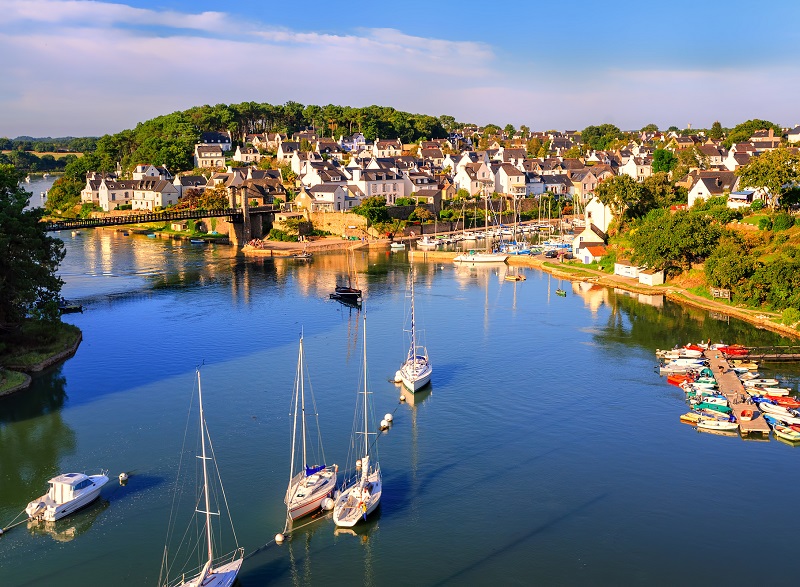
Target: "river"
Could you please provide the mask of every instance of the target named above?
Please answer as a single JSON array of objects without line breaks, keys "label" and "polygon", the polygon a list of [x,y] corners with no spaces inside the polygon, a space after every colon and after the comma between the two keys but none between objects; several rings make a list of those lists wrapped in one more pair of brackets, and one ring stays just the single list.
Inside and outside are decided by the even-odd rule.
[{"label": "river", "polygon": [[[248,554],[240,574],[241,585],[468,585],[499,584],[597,585],[754,584],[766,576],[793,577],[795,544],[771,526],[791,527],[786,515],[800,481],[799,450],[777,441],[752,441],[699,433],[677,420],[686,409],[681,391],[654,372],[654,349],[708,339],[751,344],[778,344],[780,336],[735,320],[721,321],[700,310],[596,286],[571,284],[530,269],[525,282],[503,281],[505,267],[459,268],[450,263],[418,263],[415,291],[417,315],[434,367],[432,387],[403,404],[391,379],[405,355],[407,252],[357,251],[356,266],[366,299],[370,382],[377,414],[394,413],[394,424],[378,439],[384,486],[381,508],[353,534],[337,532],[328,518],[296,531],[283,546],[269,543],[284,525],[283,497],[289,473],[290,425],[288,414],[301,329],[328,460],[344,465],[348,450],[361,358],[361,312],[328,299],[328,293],[347,276],[347,258],[341,253],[317,254],[309,264],[281,258],[243,259],[231,247],[129,236],[109,230],[61,232],[68,253],[62,266],[65,298],[85,305],[85,312],[64,317],[81,328],[85,337],[75,357],[35,378],[30,391],[0,400],[0,523],[5,525],[60,472],[108,469],[111,481],[96,504],[53,525],[15,528],[0,538],[0,572],[3,586],[98,582],[128,585],[156,585],[195,368],[202,362],[206,414],[238,537]],[[761,371],[785,378],[796,390],[800,374],[796,366]],[[129,471],[129,484],[120,488],[116,475]],[[559,285],[568,291],[565,299],[554,294]]]}]

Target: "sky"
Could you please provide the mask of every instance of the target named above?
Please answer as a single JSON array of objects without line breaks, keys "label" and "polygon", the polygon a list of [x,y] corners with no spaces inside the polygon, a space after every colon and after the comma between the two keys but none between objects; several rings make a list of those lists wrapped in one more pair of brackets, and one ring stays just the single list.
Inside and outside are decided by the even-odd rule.
[{"label": "sky", "polygon": [[114,2],[71,0],[0,0],[0,136],[95,136],[117,132],[159,115],[204,104],[253,102],[389,106],[413,113],[454,116],[459,122],[526,125],[536,130],[573,130],[609,122],[627,131],[648,125],[706,128],[718,119],[726,128],[755,117],[786,126],[800,125],[800,1],[791,0],[705,2],[697,0],[604,4],[591,1],[504,0],[496,3],[459,0],[376,2],[149,0]]}]

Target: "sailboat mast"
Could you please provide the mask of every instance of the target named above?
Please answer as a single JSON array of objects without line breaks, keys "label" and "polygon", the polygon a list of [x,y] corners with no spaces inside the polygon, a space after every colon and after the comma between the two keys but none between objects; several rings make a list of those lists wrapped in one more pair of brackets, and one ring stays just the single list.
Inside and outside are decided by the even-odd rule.
[{"label": "sailboat mast", "polygon": [[488,228],[488,194],[487,189],[488,183],[484,183],[485,212],[485,225],[486,251],[487,253],[491,252],[491,242],[489,233]]},{"label": "sailboat mast", "polygon": [[304,391],[303,356],[303,340],[301,336],[300,343],[300,348],[299,371],[298,375],[300,379],[299,381],[300,389],[301,413],[302,440],[303,462],[302,464],[304,468],[308,464],[306,452],[306,432],[305,409]]},{"label": "sailboat mast", "polygon": [[414,285],[414,274],[413,259],[410,271],[411,305],[411,347],[409,353],[409,357],[412,361],[412,372],[416,378],[417,368],[415,357],[416,357],[416,346],[415,323]]},{"label": "sailboat mast", "polygon": [[203,471],[205,504],[206,528],[208,555],[208,565],[213,559],[213,553],[212,538],[210,504],[207,467],[206,444],[205,442],[206,434],[200,375],[200,372],[198,368],[197,373],[200,423]]},{"label": "sailboat mast", "polygon": [[367,359],[366,324],[366,311],[363,318],[363,358],[364,364],[363,368],[364,372],[364,439],[365,443],[364,450],[364,456],[368,455],[369,442],[368,427],[367,381]]}]

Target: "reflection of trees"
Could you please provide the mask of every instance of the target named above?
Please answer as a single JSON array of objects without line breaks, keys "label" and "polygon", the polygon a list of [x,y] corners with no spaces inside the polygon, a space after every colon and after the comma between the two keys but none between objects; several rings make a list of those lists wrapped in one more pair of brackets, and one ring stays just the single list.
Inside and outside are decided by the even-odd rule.
[{"label": "reflection of trees", "polygon": [[611,292],[609,296],[611,311],[606,326],[594,336],[599,342],[606,343],[636,344],[650,350],[658,348],[670,348],[677,344],[706,341],[710,339],[714,342],[738,343],[756,346],[763,346],[781,344],[784,339],[776,333],[758,329],[743,321],[732,319],[728,322],[711,318],[708,311],[685,306],[665,300],[663,307],[655,307],[644,304],[629,295]]},{"label": "reflection of trees", "polygon": [[59,470],[59,461],[63,455],[74,451],[76,444],[75,433],[62,420],[60,410],[66,398],[65,380],[59,369],[36,378],[28,390],[3,399],[0,403],[0,468],[3,477],[0,486],[0,505],[25,504],[33,498],[43,493],[46,488],[46,481]]}]

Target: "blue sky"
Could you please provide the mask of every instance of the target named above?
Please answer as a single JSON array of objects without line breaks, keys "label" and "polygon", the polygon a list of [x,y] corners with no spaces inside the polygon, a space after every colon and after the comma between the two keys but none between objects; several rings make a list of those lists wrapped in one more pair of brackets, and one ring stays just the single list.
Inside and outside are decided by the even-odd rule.
[{"label": "blue sky", "polygon": [[574,129],[609,122],[628,130],[649,124],[706,127],[718,119],[727,127],[751,118],[765,118],[787,127],[800,123],[800,2],[789,0],[706,2],[701,0],[604,4],[579,0],[566,3],[512,0],[500,2],[445,1],[359,2],[306,2],[173,0],[113,2],[50,0],[0,0],[0,136],[95,135],[118,132],[150,117],[197,105],[248,101],[280,103],[292,100],[305,104],[382,105],[433,115],[449,114],[464,122],[527,125],[535,129]]}]

